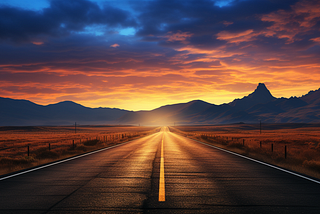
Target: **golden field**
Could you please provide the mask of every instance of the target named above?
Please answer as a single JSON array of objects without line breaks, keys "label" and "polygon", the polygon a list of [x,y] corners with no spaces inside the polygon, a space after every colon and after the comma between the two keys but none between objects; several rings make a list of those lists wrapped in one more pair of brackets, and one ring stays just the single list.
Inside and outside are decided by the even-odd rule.
[{"label": "golden field", "polygon": [[[65,126],[47,127],[42,126],[38,127],[0,127],[0,174],[4,174],[61,159],[80,154],[101,148],[111,146],[147,135],[159,131],[161,128],[149,127],[121,126],[80,126],[75,128],[74,126]],[[29,155],[28,152],[28,146],[29,148]]]},{"label": "golden field", "polygon": [[[201,126],[186,126],[170,127],[170,131],[191,138],[223,148],[266,162],[294,171],[314,177],[320,178],[320,124],[262,124],[260,133],[260,124],[233,124],[231,125]],[[286,157],[285,154],[285,148],[286,150]]]},{"label": "golden field", "polygon": [[[226,149],[266,162],[294,171],[314,177],[320,178],[320,124],[262,124],[262,129],[261,134],[259,124],[233,124],[231,125],[201,126],[182,126],[168,127],[172,132]],[[160,131],[160,128],[150,127],[120,126],[78,126],[75,134],[75,127],[69,126],[58,126],[54,127],[0,127],[0,174],[4,174],[65,158],[92,151],[97,149],[114,145]],[[287,150],[287,154],[285,158],[285,146]],[[28,145],[29,147],[29,157],[28,154]]]}]

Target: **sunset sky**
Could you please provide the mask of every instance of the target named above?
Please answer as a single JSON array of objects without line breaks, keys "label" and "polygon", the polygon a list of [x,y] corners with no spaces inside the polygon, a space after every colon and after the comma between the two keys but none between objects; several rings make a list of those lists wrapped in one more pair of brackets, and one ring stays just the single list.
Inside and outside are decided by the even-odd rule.
[{"label": "sunset sky", "polygon": [[130,110],[149,110],[163,105],[184,102],[199,99],[216,104],[226,103],[251,93],[257,86],[259,82],[264,82],[273,95],[277,97],[300,96],[320,87],[320,1],[314,0],[293,1],[289,0],[130,0],[0,0],[0,97],[7,97],[17,99],[26,99],[42,105],[68,100],[90,107],[115,107]]}]

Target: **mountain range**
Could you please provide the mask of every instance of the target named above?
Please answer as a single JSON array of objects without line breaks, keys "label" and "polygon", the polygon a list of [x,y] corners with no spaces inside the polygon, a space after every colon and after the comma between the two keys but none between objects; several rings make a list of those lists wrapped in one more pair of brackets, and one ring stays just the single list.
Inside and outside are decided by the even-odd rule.
[{"label": "mountain range", "polygon": [[71,125],[76,122],[85,125],[101,124],[142,125],[189,125],[194,124],[198,125],[205,124],[224,124],[244,122],[245,123],[258,123],[260,120],[266,123],[320,123],[320,89],[311,91],[307,94],[300,97],[280,98],[274,97],[263,83],[259,83],[254,92],[240,99],[236,99],[229,103],[218,105],[212,104],[199,100],[194,100],[187,103],[182,103],[170,105],[166,105],[150,111],[130,111],[113,108],[89,108],[70,101],[66,101],[45,106],[36,104],[27,100],[18,100],[7,98],[0,98],[0,126],[50,125]]}]

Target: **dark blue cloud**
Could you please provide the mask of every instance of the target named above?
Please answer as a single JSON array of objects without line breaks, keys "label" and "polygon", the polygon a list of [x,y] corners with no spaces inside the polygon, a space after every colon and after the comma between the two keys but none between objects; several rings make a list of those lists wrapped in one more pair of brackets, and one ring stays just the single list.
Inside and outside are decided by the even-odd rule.
[{"label": "dark blue cloud", "polygon": [[258,21],[258,15],[272,12],[281,9],[287,9],[297,1],[295,0],[272,1],[268,0],[262,0],[234,1],[229,7],[220,7],[215,5],[213,1],[209,0],[188,0],[190,1],[176,0],[168,1],[164,0],[150,1],[146,6],[141,8],[141,14],[139,19],[142,23],[142,29],[137,33],[140,35],[150,35],[148,34],[158,35],[162,32],[178,30],[194,32],[198,34],[212,32],[216,32],[225,26],[221,23],[224,21],[230,21],[237,25],[236,29],[242,26],[245,28],[249,26],[256,27],[263,23]]},{"label": "dark blue cloud", "polygon": [[[47,70],[57,70],[61,69],[67,71],[83,71],[88,73],[93,72],[99,72],[107,74],[129,69],[146,70],[165,68],[176,70],[180,70],[181,63],[177,64],[168,63],[169,59],[181,53],[170,48],[161,47],[158,45],[139,41],[131,42],[127,40],[125,36],[115,36],[118,38],[112,38],[112,42],[106,42],[103,36],[98,37],[93,35],[80,34],[76,34],[68,37],[50,39],[42,45],[26,44],[18,46],[13,46],[9,44],[0,44],[0,65],[3,65],[0,70],[32,71]],[[115,42],[121,45],[115,48],[110,47]]]},{"label": "dark blue cloud", "polygon": [[[226,31],[230,33],[239,33],[250,30],[257,34],[261,33],[274,23],[260,20],[262,16],[280,10],[291,10],[291,6],[298,2],[297,0],[285,0],[281,1],[265,0],[243,0],[225,1],[229,4],[219,4],[223,1],[201,0],[173,0],[169,1],[163,0],[151,1],[143,7],[140,8],[140,14],[138,19],[140,23],[140,27],[135,36],[142,37],[142,40],[148,42],[157,42],[161,46],[176,48],[184,47],[187,44],[202,49],[208,49],[217,48],[226,45],[227,41],[223,40],[217,38],[217,34],[222,31]],[[168,41],[167,36],[169,32],[173,34],[179,32],[187,32],[193,35],[185,39],[185,41]],[[260,42],[264,38],[268,40],[267,36],[256,36],[255,39],[259,38]],[[282,45],[286,45],[286,40],[277,38]],[[221,7],[218,5],[225,5],[227,6]],[[251,40],[247,42],[253,42]]]},{"label": "dark blue cloud", "polygon": [[[130,3],[126,3],[126,8],[131,4],[133,13],[105,4],[102,6],[94,2],[87,0],[70,0],[66,1],[56,0],[52,0],[47,8],[37,11],[5,6],[0,7],[0,40],[19,42],[29,42],[33,40],[40,40],[49,36],[58,37],[70,35],[71,33],[87,31],[88,27],[92,27],[91,32],[98,24],[101,31],[105,33],[118,31],[124,28],[133,27],[138,30],[135,36],[140,37],[145,41],[160,42],[161,45],[166,45],[163,38],[169,31],[174,33],[178,31],[189,32],[193,34],[188,40],[196,45],[202,45],[205,43],[210,46],[214,46],[222,42],[210,37],[223,30],[227,30],[231,32],[240,32],[250,28],[259,31],[273,24],[259,20],[260,15],[269,13],[281,9],[288,10],[297,0],[284,0],[280,1],[264,0],[245,0],[223,1],[201,0],[173,0],[135,1]],[[176,46],[179,44],[172,42],[168,45]],[[228,5],[223,7],[217,5]],[[226,25],[225,22],[233,24]]]},{"label": "dark blue cloud", "polygon": [[[94,70],[103,68],[110,69],[127,69],[131,66],[143,71],[143,63],[149,68],[158,66],[163,68],[165,67],[179,70],[181,65],[168,63],[171,57],[183,52],[174,50],[188,46],[206,50],[218,49],[223,47],[223,51],[232,53],[241,50],[248,58],[258,53],[262,50],[271,54],[273,52],[288,54],[288,50],[306,51],[316,44],[311,39],[315,37],[320,37],[319,32],[314,32],[310,35],[301,34],[299,40],[288,46],[286,38],[268,37],[259,33],[271,26],[272,22],[261,21],[261,16],[280,10],[290,11],[292,6],[297,0],[274,1],[270,0],[235,0],[223,7],[218,7],[215,1],[205,0],[190,0],[186,1],[178,0],[168,1],[164,0],[146,1],[142,5],[140,1],[130,3],[136,11],[137,17],[124,10],[106,5],[104,7],[88,0],[71,0],[67,1],[53,0],[48,8],[38,11],[26,10],[4,6],[0,8],[0,39],[16,42],[29,42],[44,37],[48,39],[41,47],[26,43],[22,46],[2,45],[0,53],[0,63],[26,63],[47,62],[53,69],[61,66],[65,69],[79,68],[75,61],[85,59],[92,62],[82,69]],[[107,31],[109,27],[114,32],[117,27],[123,28],[132,27],[139,29],[135,36],[122,38],[119,34],[105,35],[101,37],[76,34],[83,31],[88,27],[101,24]],[[226,31],[230,33],[240,33],[250,29],[257,34],[252,40],[236,43],[230,43],[226,40],[217,39],[217,34],[222,31]],[[184,40],[169,40],[170,34],[189,32],[189,36]],[[43,66],[48,66],[40,64],[29,67],[24,66],[25,70],[38,69]],[[105,59],[117,62],[111,65],[101,61]],[[111,44],[120,44],[120,48],[110,49]],[[120,58],[124,60],[131,57],[134,61],[118,62]],[[70,59],[71,63],[65,63],[63,59]],[[144,62],[139,65],[134,60]],[[154,55],[145,53],[157,53],[158,57]],[[190,60],[194,55],[186,58]],[[101,62],[94,62],[98,58]],[[249,43],[253,46],[246,47]],[[201,57],[206,57],[202,53]]]},{"label": "dark blue cloud", "polygon": [[109,6],[101,8],[95,3],[85,0],[67,0],[69,1],[52,0],[50,3],[50,7],[45,8],[41,11],[26,10],[5,6],[0,7],[0,40],[7,40],[15,42],[27,42],[39,37],[53,36],[55,37],[68,35],[73,32],[84,31],[87,26],[94,25],[102,25],[106,27],[106,32],[108,28],[117,27],[131,27],[137,25],[135,20],[130,16],[129,12]]}]

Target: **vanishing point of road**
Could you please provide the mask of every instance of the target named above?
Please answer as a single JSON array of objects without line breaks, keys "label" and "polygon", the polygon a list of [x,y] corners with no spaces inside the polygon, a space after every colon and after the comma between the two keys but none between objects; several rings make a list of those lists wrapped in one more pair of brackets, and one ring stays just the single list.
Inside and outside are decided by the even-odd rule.
[{"label": "vanishing point of road", "polygon": [[230,153],[209,146],[170,132],[165,126],[160,132],[105,150],[9,178],[0,178],[0,214],[13,213],[28,213],[32,214],[43,213],[57,214],[64,213],[247,213],[320,213],[320,184]]}]

